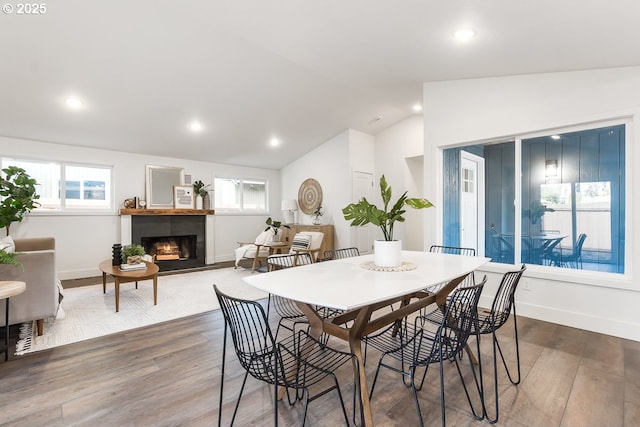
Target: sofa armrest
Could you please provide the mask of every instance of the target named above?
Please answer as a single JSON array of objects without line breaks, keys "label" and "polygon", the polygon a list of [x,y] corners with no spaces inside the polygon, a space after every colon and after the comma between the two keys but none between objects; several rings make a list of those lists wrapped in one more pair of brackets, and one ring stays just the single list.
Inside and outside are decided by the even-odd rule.
[{"label": "sofa armrest", "polygon": [[44,250],[55,250],[55,239],[52,237],[45,237],[43,238],[38,238],[16,239],[15,242],[15,248],[16,252],[26,252]]},{"label": "sofa armrest", "polygon": [[[53,249],[30,251],[25,251],[21,249],[15,259],[22,264],[22,268],[8,265],[0,265],[0,279],[26,282],[26,288],[25,292],[11,299],[10,319],[9,323],[14,324],[34,320],[41,320],[56,315],[59,303],[59,293],[55,262],[55,253]],[[33,240],[33,242],[27,242],[27,246],[20,246],[24,248],[30,245],[50,244],[47,239],[22,239],[26,240]],[[4,325],[4,303],[0,308],[0,325]],[[20,240],[16,240],[16,250],[19,246]]]}]

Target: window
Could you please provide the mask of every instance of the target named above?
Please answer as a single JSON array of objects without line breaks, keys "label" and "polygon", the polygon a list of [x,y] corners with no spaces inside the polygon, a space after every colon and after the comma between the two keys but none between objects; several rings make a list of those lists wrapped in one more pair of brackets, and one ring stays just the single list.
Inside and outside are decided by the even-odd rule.
[{"label": "window", "polygon": [[444,193],[444,244],[460,247],[461,236],[459,199],[468,186],[466,179],[469,173],[460,168],[460,151],[469,151],[483,159],[486,186],[481,192],[485,201],[484,223],[477,226],[483,236],[476,249],[494,262],[512,264],[525,263],[545,266],[617,273],[624,274],[625,208],[625,146],[626,124],[608,126],[485,145],[477,145],[444,150],[445,189]]},{"label": "window", "polygon": [[112,192],[111,183],[112,171],[110,167],[86,165],[81,165],[20,159],[2,158],[2,168],[12,165],[25,169],[28,174],[37,181],[37,193],[40,197],[39,201],[41,206],[33,212],[54,211],[103,211],[112,209]]},{"label": "window", "polygon": [[267,183],[266,179],[215,178],[215,208],[217,211],[240,212],[258,212],[263,213],[267,211]]}]

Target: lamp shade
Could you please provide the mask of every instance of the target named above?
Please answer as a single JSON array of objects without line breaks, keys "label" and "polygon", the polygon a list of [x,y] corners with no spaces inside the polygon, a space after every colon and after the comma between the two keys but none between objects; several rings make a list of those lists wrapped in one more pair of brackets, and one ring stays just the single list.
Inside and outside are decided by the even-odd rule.
[{"label": "lamp shade", "polygon": [[284,211],[297,211],[298,209],[297,200],[295,199],[285,199],[287,200],[282,200],[281,206],[281,210]]}]

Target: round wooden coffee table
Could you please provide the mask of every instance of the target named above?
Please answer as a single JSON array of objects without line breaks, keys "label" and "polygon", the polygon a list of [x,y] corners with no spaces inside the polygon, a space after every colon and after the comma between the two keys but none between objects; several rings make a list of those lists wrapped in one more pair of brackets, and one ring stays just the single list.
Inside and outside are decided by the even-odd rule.
[{"label": "round wooden coffee table", "polygon": [[106,275],[108,274],[114,277],[115,289],[115,311],[119,313],[119,291],[121,283],[132,282],[136,282],[136,289],[137,287],[137,281],[151,279],[153,280],[154,305],[157,305],[157,275],[159,268],[156,264],[145,261],[146,269],[127,271],[123,271],[117,266],[112,266],[112,260],[108,259],[99,263],[99,268],[102,272],[103,288],[103,293],[106,293]]}]

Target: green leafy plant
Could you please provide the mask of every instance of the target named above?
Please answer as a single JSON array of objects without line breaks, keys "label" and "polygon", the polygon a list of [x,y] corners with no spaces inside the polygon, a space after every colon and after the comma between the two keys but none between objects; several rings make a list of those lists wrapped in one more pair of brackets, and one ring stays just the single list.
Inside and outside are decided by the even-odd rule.
[{"label": "green leafy plant", "polygon": [[380,190],[382,199],[385,207],[381,209],[372,204],[363,197],[359,202],[350,204],[342,209],[344,217],[347,221],[351,221],[351,226],[362,226],[370,223],[381,228],[385,241],[393,241],[394,222],[404,222],[405,218],[402,215],[406,212],[405,205],[415,209],[420,209],[429,208],[434,206],[429,200],[422,198],[408,198],[406,190],[402,195],[389,209],[392,193],[392,189],[387,183],[385,176],[383,174],[380,179]]},{"label": "green leafy plant", "polygon": [[9,235],[10,229],[10,225],[14,222],[22,222],[26,214],[41,204],[36,201],[40,197],[36,192],[37,181],[29,176],[24,169],[14,166],[10,166],[3,169],[0,175],[0,228],[6,228],[6,234]]},{"label": "green leafy plant", "polygon": [[128,257],[134,256],[139,255],[137,256],[141,256],[145,255],[145,251],[144,247],[138,244],[132,244],[124,247],[122,253],[122,258],[124,263],[126,263]]},{"label": "green leafy plant", "polygon": [[276,235],[277,235],[280,228],[280,227],[284,227],[285,228],[290,229],[290,226],[284,224],[283,225],[281,221],[275,221],[270,217],[264,222],[267,226],[264,231],[266,231],[271,230],[275,236]]},{"label": "green leafy plant", "polygon": [[211,185],[212,184],[205,184],[200,180],[195,181],[193,185],[195,193],[203,197],[207,194]]},{"label": "green leafy plant", "polygon": [[18,261],[17,261],[16,257],[19,253],[11,252],[6,252],[6,250],[2,249],[0,249],[0,264],[5,264],[12,265],[18,267],[22,267],[22,264]]}]

